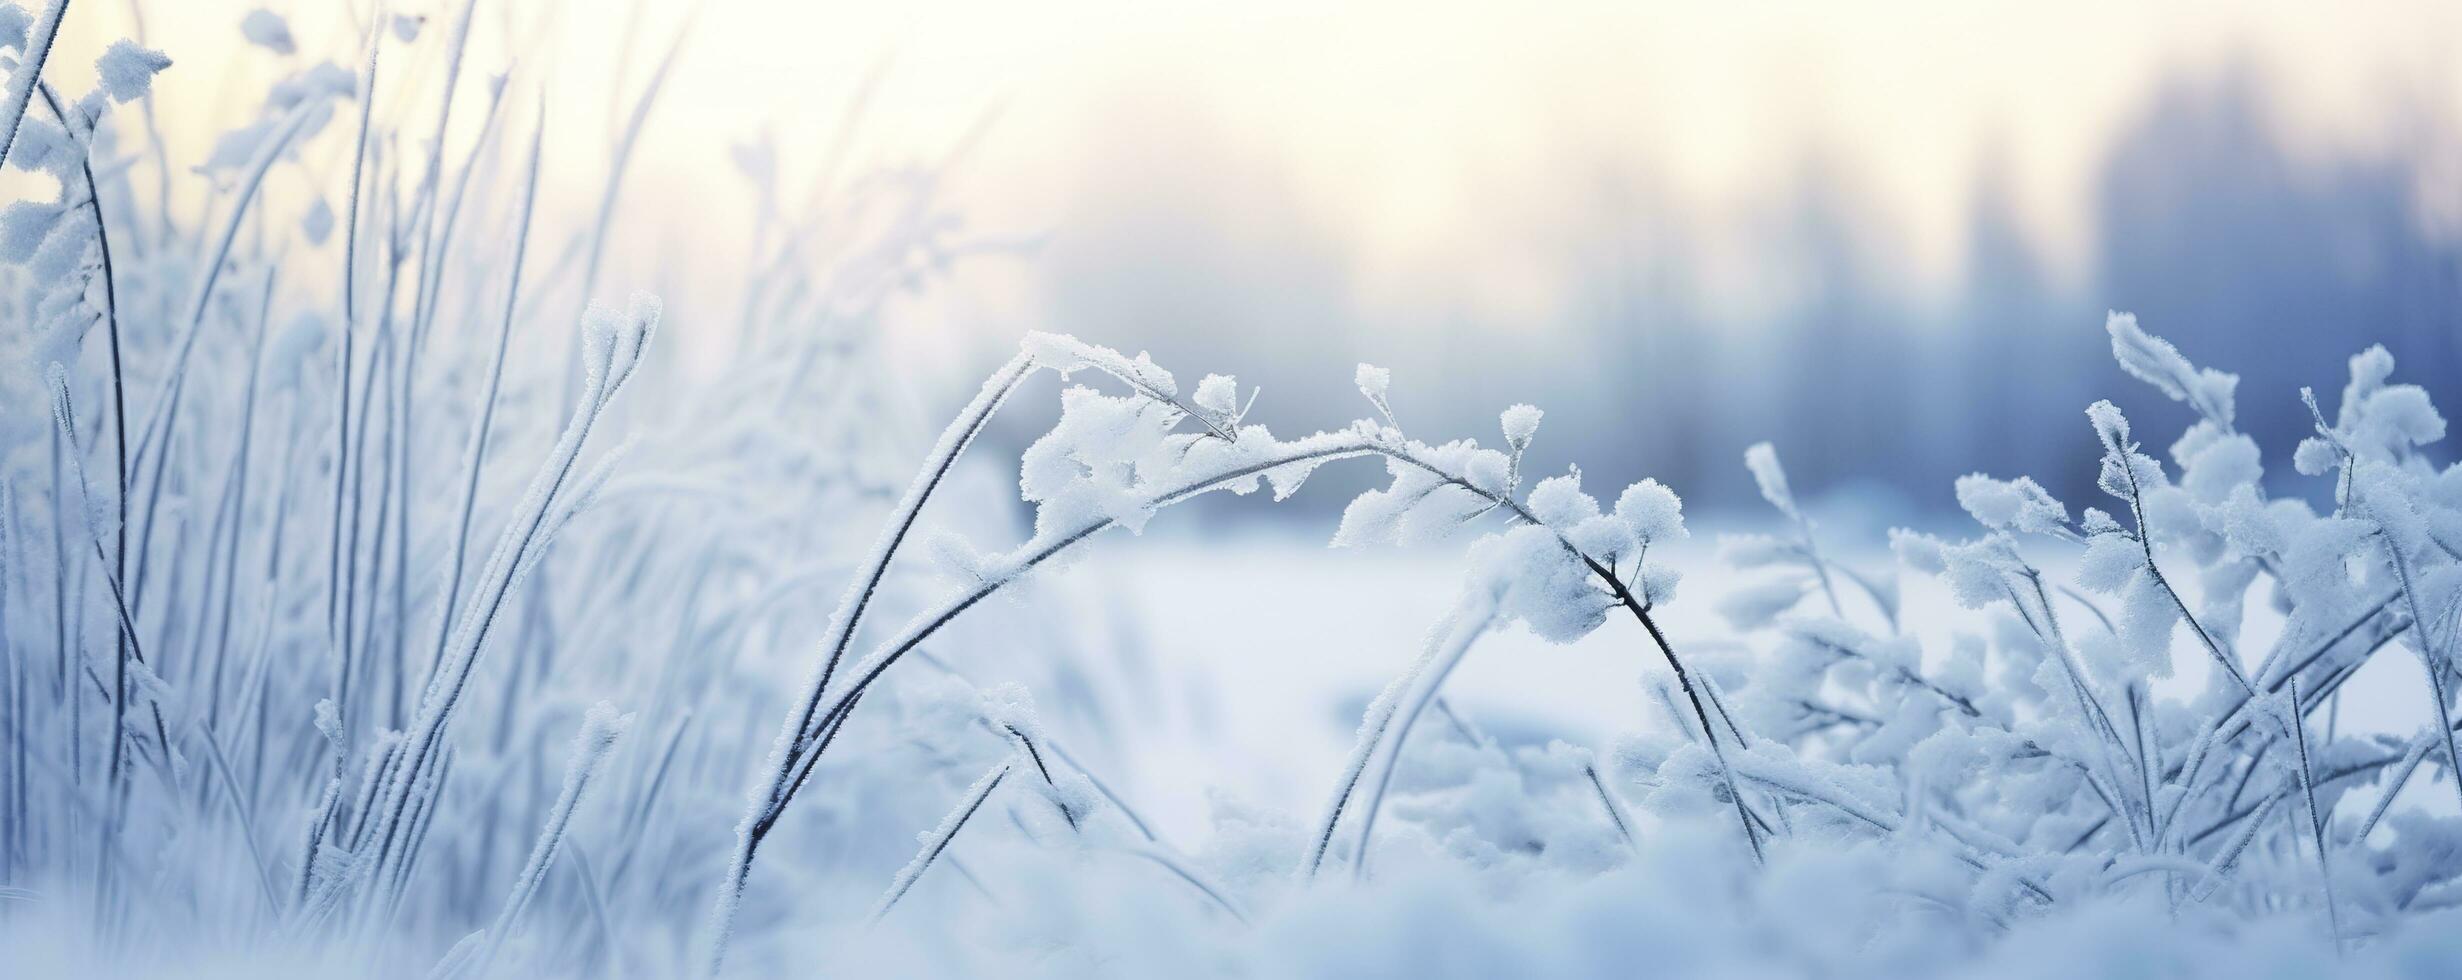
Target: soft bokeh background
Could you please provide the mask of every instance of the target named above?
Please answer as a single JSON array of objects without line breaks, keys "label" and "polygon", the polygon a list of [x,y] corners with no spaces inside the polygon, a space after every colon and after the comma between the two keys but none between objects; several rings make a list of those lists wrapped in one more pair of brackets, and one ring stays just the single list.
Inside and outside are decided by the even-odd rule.
[{"label": "soft bokeh background", "polygon": [[[2278,453],[2306,426],[2295,387],[2338,388],[2345,355],[2383,341],[2433,394],[2453,400],[2462,199],[2462,9],[2446,3],[1925,3],[1547,4],[1062,2],[756,3],[487,3],[473,55],[482,71],[513,64],[517,101],[546,92],[550,207],[578,223],[591,209],[620,111],[679,33],[681,52],[627,188],[603,293],[665,289],[681,336],[723,335],[761,204],[733,151],[774,142],[780,196],[790,201],[870,167],[951,161],[947,179],[974,232],[1024,249],[971,259],[892,320],[924,416],[936,413],[1028,328],[1061,331],[1264,386],[1258,417],[1286,432],[1339,424],[1364,410],[1348,387],[1354,360],[1395,368],[1397,408],[1418,433],[1492,435],[1494,409],[1524,399],[1548,409],[1541,464],[1581,461],[1603,486],[1654,474],[1697,500],[1720,501],[1747,488],[1737,453],[1755,439],[1775,439],[1806,489],[1852,491],[1905,514],[1947,507],[1947,479],[1970,470],[2034,473],[2057,491],[2082,492],[2091,475],[2083,403],[2128,392],[2103,350],[2102,312],[2131,309],[2199,360],[2242,373],[2245,426]],[[163,127],[199,149],[251,89],[179,78],[243,79],[262,53],[226,42],[249,1],[148,5],[148,39],[186,61],[164,77]],[[354,4],[273,0],[311,53],[355,51]],[[62,44],[82,53],[118,26],[88,10]],[[388,9],[449,21],[454,0],[409,0]]]}]

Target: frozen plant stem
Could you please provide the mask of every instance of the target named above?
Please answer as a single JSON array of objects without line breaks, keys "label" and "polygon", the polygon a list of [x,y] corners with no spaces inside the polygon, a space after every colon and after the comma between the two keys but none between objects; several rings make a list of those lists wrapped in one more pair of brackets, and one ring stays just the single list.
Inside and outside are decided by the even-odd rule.
[{"label": "frozen plant stem", "polygon": [[1364,877],[1376,820],[1411,731],[1419,717],[1472,646],[1494,621],[1494,597],[1474,589],[1432,630],[1427,651],[1376,700],[1360,729],[1360,739],[1337,795],[1320,826],[1306,871],[1313,876],[1321,864],[1346,804],[1370,761],[1382,757],[1382,764],[1361,813],[1359,839],[1352,866],[1354,880]]},{"label": "frozen plant stem", "polygon": [[[114,505],[116,509],[111,566],[119,581],[127,582],[129,466],[130,461],[120,319],[118,311],[117,283],[107,221],[101,206],[100,191],[89,153],[79,155],[80,176],[86,191],[85,202],[95,231],[110,368],[115,465]],[[38,80],[34,90],[63,128],[75,134],[82,128],[70,117],[51,86]],[[5,144],[0,144],[0,164],[5,162]],[[129,642],[123,637],[115,640],[115,647]],[[126,656],[125,649],[118,649],[115,656]],[[92,135],[89,129],[84,136],[90,141]]]},{"label": "frozen plant stem", "polygon": [[28,45],[19,64],[9,77],[4,94],[0,93],[0,139],[0,164],[4,164],[18,132],[59,30],[69,0],[52,0],[32,26],[28,36]]},{"label": "frozen plant stem", "polygon": [[2234,656],[2224,650],[2199,621],[2156,563],[2140,485],[2131,455],[2134,450],[2132,444],[2118,453],[2115,462],[2127,478],[2130,508],[2147,573],[2169,598],[2212,658],[2249,697],[2256,697],[2258,692]]},{"label": "frozen plant stem", "polygon": [[156,526],[163,475],[169,464],[168,447],[187,371],[220,273],[267,172],[314,114],[319,104],[309,101],[294,107],[251,159],[234,195],[231,214],[227,217],[190,294],[181,329],[181,337],[155,405],[140,433],[130,461],[132,474],[145,472],[149,458],[153,463],[146,496],[146,533],[140,536],[132,601],[141,602],[151,536]]},{"label": "frozen plant stem", "polygon": [[1604,810],[1627,847],[1635,853],[1639,854],[1639,846],[1620,805],[1604,784],[1593,763],[1584,761],[1583,772],[1596,794]]},{"label": "frozen plant stem", "polygon": [[[370,26],[365,65],[358,89],[360,113],[350,178],[344,239],[337,396],[331,571],[328,587],[328,628],[335,669],[331,699],[345,714],[343,731],[348,732],[352,723],[351,682],[356,660],[352,633],[353,585],[357,577],[357,507],[350,506],[349,534],[343,528],[355,455],[351,450],[351,396],[354,343],[358,313],[357,288],[361,214],[379,60],[386,18],[381,1]],[[374,384],[375,359],[371,356],[369,384]]]},{"label": "frozen plant stem", "polygon": [[631,721],[631,715],[618,716],[610,704],[601,701],[590,709],[576,738],[562,788],[513,889],[473,955],[462,972],[484,975],[506,940],[512,935],[516,922],[536,894],[560,850],[566,845],[567,829],[582,794]]},{"label": "frozen plant stem", "polygon": [[2409,561],[2391,535],[2380,526],[2378,535],[2384,542],[2399,578],[2401,593],[2408,608],[2412,625],[2412,640],[2417,645],[2436,713],[2437,729],[2446,750],[2449,772],[2454,776],[2457,793],[2462,795],[2462,747],[2457,747],[2447,685],[2450,660],[2438,653],[2431,639],[2431,631],[2414,587]]},{"label": "frozen plant stem", "polygon": [[996,764],[974,783],[963,802],[951,812],[926,840],[922,849],[894,878],[890,888],[867,919],[876,924],[891,910],[946,848],[1013,768],[1014,760],[1004,760]]},{"label": "frozen plant stem", "polygon": [[2299,683],[2295,676],[2291,682],[2292,715],[2284,721],[2292,732],[2299,756],[2299,775],[2301,790],[2305,799],[2309,826],[2315,847],[2321,884],[2333,943],[2338,955],[2342,948],[2344,932],[2336,900],[2328,852],[2330,847],[2326,819],[2317,799],[2313,765],[2310,757],[2305,724],[2298,709],[2302,703]]},{"label": "frozen plant stem", "polygon": [[523,196],[516,228],[503,313],[491,355],[477,419],[463,463],[465,479],[452,538],[448,542],[449,551],[435,646],[431,662],[441,659],[449,636],[461,585],[470,528],[477,503],[479,480],[501,391],[506,356],[520,293],[521,276],[535,204],[544,128],[543,102],[537,116],[525,174]]},{"label": "frozen plant stem", "polygon": [[703,965],[705,975],[714,976],[722,962],[728,933],[757,848],[793,795],[802,771],[809,771],[805,756],[818,756],[824,725],[815,723],[822,700],[898,548],[912,530],[920,511],[991,416],[1035,365],[1031,356],[1022,352],[993,374],[942,436],[926,466],[906,492],[834,613],[823,641],[823,658],[813,678],[805,685],[799,707],[788,716],[764,768],[767,784],[756,792],[738,828],[734,851],[713,911],[709,949]]}]

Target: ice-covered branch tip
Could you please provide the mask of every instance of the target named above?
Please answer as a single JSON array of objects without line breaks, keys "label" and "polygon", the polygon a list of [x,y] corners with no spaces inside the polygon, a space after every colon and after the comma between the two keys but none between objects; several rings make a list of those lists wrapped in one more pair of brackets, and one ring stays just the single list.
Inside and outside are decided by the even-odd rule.
[{"label": "ice-covered branch tip", "polygon": [[1761,442],[1748,447],[1745,453],[1745,463],[1755,480],[1762,498],[1789,518],[1801,518],[1800,513],[1773,445],[1768,442]]},{"label": "ice-covered branch tip", "polygon": [[1955,494],[1961,508],[1987,529],[2043,534],[2059,534],[2066,530],[2070,519],[2065,506],[2028,476],[2004,481],[1978,473],[1959,477],[1955,483]]},{"label": "ice-covered branch tip", "polygon": [[2118,407],[2108,400],[2098,400],[2086,408],[2086,415],[2110,459],[2118,459],[2134,452],[2137,445],[2131,441],[2128,422]]},{"label": "ice-covered branch tip", "polygon": [[2115,360],[2130,374],[2151,385],[2175,401],[2186,403],[2214,424],[2228,431],[2234,423],[2237,376],[2212,369],[2197,369],[2168,341],[2143,331],[2132,313],[2110,312],[2106,324]]},{"label": "ice-covered branch tip", "polygon": [[1389,425],[1400,428],[1389,401],[1389,392],[1392,379],[1391,370],[1364,363],[1357,364],[1354,374],[1354,384],[1370,404],[1377,409]]}]

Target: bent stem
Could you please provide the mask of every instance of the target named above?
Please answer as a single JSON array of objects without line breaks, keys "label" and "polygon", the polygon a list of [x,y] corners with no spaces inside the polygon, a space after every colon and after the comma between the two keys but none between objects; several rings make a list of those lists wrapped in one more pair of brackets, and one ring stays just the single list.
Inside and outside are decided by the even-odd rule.
[{"label": "bent stem", "polygon": [[1376,720],[1377,706],[1373,704],[1360,730],[1361,741],[1343,785],[1322,823],[1307,870],[1312,875],[1319,867],[1346,802],[1370,758],[1381,755],[1380,773],[1362,810],[1359,835],[1352,866],[1354,880],[1364,877],[1375,823],[1414,724],[1480,635],[1492,625],[1496,615],[1493,595],[1473,589],[1432,632],[1427,652],[1378,699],[1384,718]]}]

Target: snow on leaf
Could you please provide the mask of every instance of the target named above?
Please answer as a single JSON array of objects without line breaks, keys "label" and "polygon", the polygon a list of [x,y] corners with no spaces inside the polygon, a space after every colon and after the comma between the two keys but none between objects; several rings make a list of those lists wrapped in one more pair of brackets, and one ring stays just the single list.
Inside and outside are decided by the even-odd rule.
[{"label": "snow on leaf", "polygon": [[2227,426],[2233,422],[2237,376],[2208,369],[2200,372],[2170,342],[2141,330],[2133,314],[2113,312],[2107,315],[2107,331],[2111,338],[2114,357],[2127,372],[2155,387],[2173,400],[2189,404],[2218,425]]},{"label": "snow on leaf", "polygon": [[1716,603],[1716,610],[1737,630],[1753,630],[1767,626],[1780,615],[1791,609],[1810,593],[1810,583],[1797,575],[1766,580],[1728,593]]},{"label": "snow on leaf", "polygon": [[285,19],[269,10],[257,7],[244,15],[240,24],[241,33],[250,42],[281,55],[291,55],[297,50],[296,43]]},{"label": "snow on leaf", "polygon": [[22,264],[32,259],[36,252],[59,224],[64,210],[58,203],[43,201],[18,201],[0,211],[0,261]]},{"label": "snow on leaf", "polygon": [[1568,643],[1583,637],[1603,623],[1615,600],[1597,585],[1586,565],[1549,528],[1525,524],[1499,535],[1488,536],[1472,549],[1471,566],[1501,595],[1499,610],[1503,615],[1523,621],[1541,638],[1556,643]]},{"label": "snow on leaf", "polygon": [[96,62],[98,84],[115,102],[126,103],[144,97],[150,92],[153,76],[172,65],[172,61],[161,52],[142,47],[124,38],[113,43]]},{"label": "snow on leaf", "polygon": [[1194,393],[1192,400],[1197,407],[1211,413],[1218,419],[1228,419],[1238,411],[1237,397],[1238,391],[1236,380],[1230,376],[1209,373],[1201,380]]},{"label": "snow on leaf", "polygon": [[1382,403],[1387,399],[1392,379],[1391,370],[1360,362],[1356,367],[1354,375],[1354,384],[1371,402]]},{"label": "snow on leaf", "polygon": [[1614,506],[1614,514],[1632,528],[1634,534],[1646,545],[1685,539],[1690,535],[1683,522],[1682,502],[1674,492],[1654,479],[1645,479],[1627,487],[1618,497]]},{"label": "snow on leaf", "polygon": [[1791,518],[1801,517],[1773,444],[1761,441],[1746,449],[1744,462],[1752,474],[1762,497],[1783,514]]},{"label": "snow on leaf", "polygon": [[1529,404],[1516,404],[1504,410],[1500,417],[1501,427],[1509,447],[1517,451],[1526,449],[1532,440],[1544,414],[1542,410]]},{"label": "snow on leaf", "polygon": [[1599,516],[1600,509],[1595,499],[1581,491],[1579,472],[1547,478],[1536,485],[1528,495],[1527,504],[1534,515],[1542,522],[1558,528],[1570,528],[1586,520]]},{"label": "snow on leaf", "polygon": [[2118,456],[2133,450],[2127,420],[2117,406],[2107,400],[2100,400],[2087,407],[2086,413],[2108,456]]},{"label": "snow on leaf", "polygon": [[1960,506],[1979,523],[1989,529],[2048,534],[2062,529],[2068,522],[2067,508],[2029,477],[2021,477],[2007,481],[1997,480],[1981,474],[1971,474],[1956,479],[1955,492]]}]

